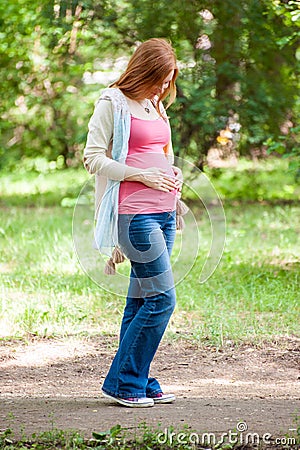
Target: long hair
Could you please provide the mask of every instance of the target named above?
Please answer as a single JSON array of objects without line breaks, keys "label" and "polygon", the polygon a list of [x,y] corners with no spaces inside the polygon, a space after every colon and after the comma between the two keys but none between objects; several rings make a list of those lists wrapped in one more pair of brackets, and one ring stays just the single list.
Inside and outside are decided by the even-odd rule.
[{"label": "long hair", "polygon": [[166,109],[172,104],[176,97],[176,88],[175,81],[178,75],[178,71],[175,53],[170,43],[164,39],[158,38],[152,38],[140,44],[130,59],[125,71],[116,82],[114,82],[110,87],[117,87],[129,98],[139,101],[150,96],[154,87],[160,87],[173,69],[174,71],[173,77],[165,91],[159,95],[157,106],[159,102],[169,96],[169,100]]}]

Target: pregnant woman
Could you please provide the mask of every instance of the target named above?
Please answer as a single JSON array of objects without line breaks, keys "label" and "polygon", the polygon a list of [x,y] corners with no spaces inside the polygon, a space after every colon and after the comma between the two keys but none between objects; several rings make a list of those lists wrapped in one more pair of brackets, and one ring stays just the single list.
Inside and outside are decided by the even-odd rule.
[{"label": "pregnant woman", "polygon": [[121,250],[131,262],[130,282],[120,332],[119,347],[102,387],[103,395],[113,401],[128,407],[149,407],[159,403],[172,403],[176,395],[164,393],[157,379],[149,376],[150,366],[175,306],[175,291],[170,258],[176,230],[176,200],[182,184],[181,170],[173,166],[173,155],[170,126],[162,101],[168,97],[168,107],[176,97],[175,82],[178,72],[174,50],[166,40],[153,38],[140,44],[131,58],[125,71],[116,82],[103,91],[90,120],[86,147],[84,153],[84,163],[87,170],[96,174],[96,218],[95,241],[100,251],[109,255],[108,273],[114,270],[114,262],[120,262]]}]

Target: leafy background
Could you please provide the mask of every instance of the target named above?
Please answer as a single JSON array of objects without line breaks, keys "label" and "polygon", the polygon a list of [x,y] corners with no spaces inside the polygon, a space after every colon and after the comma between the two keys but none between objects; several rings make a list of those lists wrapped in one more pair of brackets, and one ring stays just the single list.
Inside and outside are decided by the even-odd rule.
[{"label": "leafy background", "polygon": [[[268,150],[279,155],[299,156],[299,111],[300,9],[297,1],[272,0],[182,1],[174,0],[171,7],[169,1],[89,0],[17,1],[9,0],[0,4],[1,108],[0,168],[13,168],[22,163],[29,169],[38,169],[41,160],[52,163],[52,168],[76,167],[81,164],[81,157],[86,137],[87,123],[102,87],[108,84],[121,69],[137,43],[151,37],[164,37],[171,40],[178,56],[181,72],[178,82],[178,101],[168,110],[172,119],[174,146],[178,156],[191,158],[201,169],[205,167],[207,153],[212,146],[219,146],[217,138],[230,122],[240,127],[234,135],[233,149],[244,155],[263,154]],[[294,171],[298,171],[298,164],[294,162]]]}]

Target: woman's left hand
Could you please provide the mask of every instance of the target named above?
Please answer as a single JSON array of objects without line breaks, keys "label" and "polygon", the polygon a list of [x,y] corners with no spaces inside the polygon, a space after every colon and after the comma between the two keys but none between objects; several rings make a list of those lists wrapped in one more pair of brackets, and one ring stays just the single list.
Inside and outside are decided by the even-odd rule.
[{"label": "woman's left hand", "polygon": [[175,188],[179,191],[177,192],[181,193],[183,182],[183,175],[181,169],[175,166],[172,166],[173,171],[175,176]]}]

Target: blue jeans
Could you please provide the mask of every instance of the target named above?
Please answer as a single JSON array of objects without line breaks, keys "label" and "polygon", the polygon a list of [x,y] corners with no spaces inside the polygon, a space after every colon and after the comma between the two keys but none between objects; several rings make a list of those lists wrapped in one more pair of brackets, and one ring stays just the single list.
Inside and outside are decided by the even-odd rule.
[{"label": "blue jeans", "polygon": [[109,394],[123,398],[134,397],[147,397],[162,392],[160,385],[156,379],[149,377],[150,365],[175,307],[176,302],[174,283],[170,262],[170,256],[175,238],[176,226],[176,212],[169,212],[129,215],[131,214],[120,214],[118,223],[119,229],[119,244],[123,252],[131,260],[131,273],[127,299],[121,326],[119,347],[103,385],[103,390]]}]

